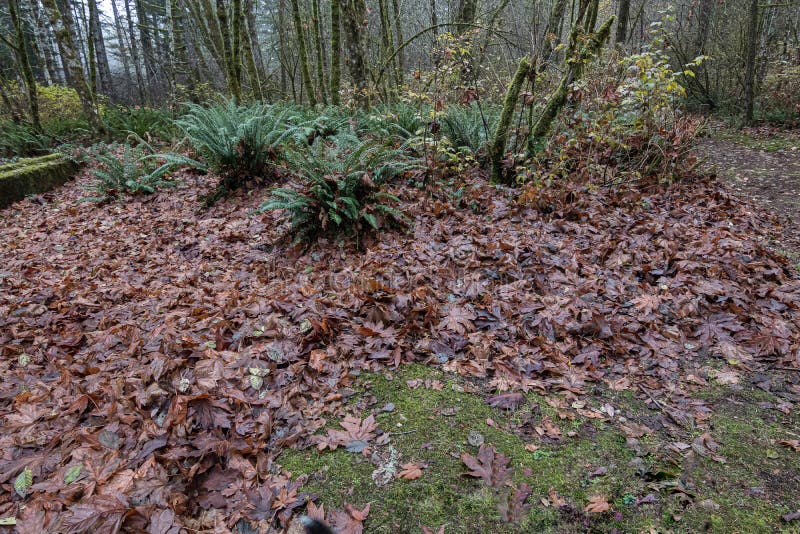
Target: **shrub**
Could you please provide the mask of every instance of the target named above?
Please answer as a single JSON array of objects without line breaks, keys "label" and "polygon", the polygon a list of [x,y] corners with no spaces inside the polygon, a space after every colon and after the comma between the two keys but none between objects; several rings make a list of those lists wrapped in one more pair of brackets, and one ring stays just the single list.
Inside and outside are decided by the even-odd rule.
[{"label": "shrub", "polygon": [[100,167],[90,170],[91,174],[97,179],[86,188],[95,195],[82,198],[81,201],[94,201],[98,202],[120,197],[124,194],[135,194],[154,193],[158,188],[171,186],[175,183],[163,179],[164,167],[154,168],[153,158],[149,156],[149,146],[142,144],[135,146],[126,142],[121,148],[115,145],[110,146],[105,152],[97,154],[95,158],[100,163]]},{"label": "shrub", "polygon": [[374,134],[384,137],[395,137],[406,140],[423,134],[426,124],[425,116],[428,110],[424,107],[417,107],[402,103],[392,105],[377,106],[368,113],[357,116],[360,132],[367,135]]},{"label": "shrub", "polygon": [[281,157],[284,143],[295,131],[285,123],[287,111],[273,106],[257,104],[251,106],[237,105],[232,100],[208,108],[188,103],[189,112],[175,123],[184,131],[195,152],[204,160],[206,164],[186,158],[178,158],[180,164],[192,164],[202,169],[207,167],[221,175],[223,180],[221,185],[224,190],[237,189],[249,179],[257,177],[272,178],[278,161]]},{"label": "shrub", "polygon": [[[555,163],[548,171],[550,178],[577,173],[587,179],[601,178],[604,184],[638,181],[643,179],[670,182],[685,175],[694,168],[690,152],[699,129],[699,121],[682,115],[680,107],[686,92],[679,82],[684,76],[694,76],[691,68],[701,64],[705,58],[698,58],[681,71],[673,71],[659,34],[656,30],[653,41],[640,53],[620,59],[619,81],[606,81],[605,87],[595,98],[583,100],[566,120],[566,128],[555,134],[543,156]],[[576,88],[579,95],[582,88]]]},{"label": "shrub", "polygon": [[297,240],[311,240],[322,234],[360,234],[369,229],[377,230],[391,222],[400,223],[408,221],[403,213],[392,205],[399,200],[381,188],[387,180],[416,166],[415,162],[404,155],[402,150],[388,147],[373,141],[360,141],[353,135],[339,135],[332,144],[319,140],[306,152],[291,152],[286,156],[290,164],[299,175],[302,184],[297,188],[280,188],[273,190],[269,199],[257,211],[286,210]]}]

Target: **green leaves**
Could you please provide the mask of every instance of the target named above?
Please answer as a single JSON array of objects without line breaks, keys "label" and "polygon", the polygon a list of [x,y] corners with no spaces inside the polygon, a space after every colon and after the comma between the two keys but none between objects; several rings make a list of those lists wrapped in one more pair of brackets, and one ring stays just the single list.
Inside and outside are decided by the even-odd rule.
[{"label": "green leaves", "polygon": [[174,186],[174,182],[162,179],[172,165],[165,164],[155,169],[153,162],[156,157],[148,153],[152,150],[145,142],[135,146],[127,142],[119,152],[117,145],[111,145],[105,153],[96,156],[101,165],[90,172],[97,180],[86,188],[97,195],[82,198],[81,201],[102,201],[120,196],[125,193],[134,194],[152,194],[160,187]]},{"label": "green leaves", "polygon": [[297,170],[303,182],[300,188],[281,188],[273,190],[269,199],[259,207],[259,212],[285,210],[291,222],[292,228],[298,240],[313,239],[322,234],[359,234],[367,230],[378,230],[389,222],[402,223],[409,222],[405,214],[391,205],[399,201],[396,197],[381,190],[382,184],[401,173],[416,167],[417,163],[406,156],[402,150],[389,147],[373,141],[362,141],[350,134],[341,134],[333,138],[333,144],[322,141],[315,142],[309,151],[287,153],[287,160],[292,168]]},{"label": "green leaves", "polygon": [[82,464],[78,464],[68,469],[64,475],[64,484],[68,485],[77,480],[81,474],[82,470]]},{"label": "green leaves", "polygon": [[33,477],[31,469],[26,467],[16,478],[14,482],[14,490],[20,497],[25,498],[29,490],[32,485]]}]

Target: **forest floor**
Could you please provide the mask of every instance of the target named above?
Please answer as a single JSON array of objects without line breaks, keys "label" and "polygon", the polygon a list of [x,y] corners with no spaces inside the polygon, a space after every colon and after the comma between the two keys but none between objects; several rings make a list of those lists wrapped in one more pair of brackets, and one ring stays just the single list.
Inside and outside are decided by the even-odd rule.
[{"label": "forest floor", "polygon": [[244,190],[208,209],[198,200],[214,188],[215,178],[182,173],[175,189],[104,204],[80,203],[90,178],[87,172],[57,191],[24,200],[0,212],[0,532],[148,532],[157,534],[297,531],[296,516],[303,512],[325,517],[343,533],[606,532],[799,532],[800,517],[800,272],[771,247],[780,218],[734,196],[724,184],[704,178],[657,188],[613,190],[566,183],[541,191],[536,205],[518,204],[515,190],[489,185],[478,173],[465,177],[458,196],[450,186],[395,187],[415,227],[370,237],[357,250],[351,242],[323,241],[309,248],[289,247],[276,214],[253,214],[266,192]]},{"label": "forest floor", "polygon": [[782,130],[766,127],[758,127],[734,130],[715,123],[709,130],[708,136],[700,140],[697,151],[707,169],[726,179],[731,188],[744,198],[749,199],[766,210],[783,216],[785,225],[784,233],[775,239],[774,246],[785,253],[793,261],[800,264],[800,130]]}]

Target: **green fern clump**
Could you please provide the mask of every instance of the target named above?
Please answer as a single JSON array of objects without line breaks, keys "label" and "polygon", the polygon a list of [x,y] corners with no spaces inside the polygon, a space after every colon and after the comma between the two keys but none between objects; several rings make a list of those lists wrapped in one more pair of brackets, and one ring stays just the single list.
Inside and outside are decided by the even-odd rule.
[{"label": "green fern clump", "polygon": [[230,190],[241,186],[249,179],[257,177],[272,178],[277,164],[281,157],[284,144],[295,131],[285,123],[288,110],[263,104],[255,104],[250,106],[238,105],[232,101],[206,108],[195,104],[188,104],[189,112],[175,123],[183,130],[197,154],[203,159],[204,163],[181,157],[181,164],[193,165],[203,169],[207,167],[221,175],[225,189]]},{"label": "green fern clump", "polygon": [[113,133],[123,137],[134,133],[137,137],[168,141],[173,138],[176,132],[175,126],[170,116],[166,111],[144,107],[115,106],[107,109],[104,113],[103,118],[107,128]]},{"label": "green fern clump", "polygon": [[114,152],[117,147],[111,146],[109,150],[96,156],[100,166],[89,171],[97,179],[86,188],[93,194],[80,200],[100,202],[120,197],[124,194],[148,194],[153,193],[159,188],[173,186],[173,182],[164,179],[165,167],[154,168],[153,158],[148,153],[149,146],[140,144],[135,146],[127,142],[117,156]]},{"label": "green fern clump", "polygon": [[499,113],[496,108],[489,106],[480,106],[475,102],[468,106],[450,106],[441,117],[441,132],[455,148],[460,149],[466,148],[470,150],[478,161],[484,163],[488,155],[488,146],[499,118]]},{"label": "green fern clump", "polygon": [[0,122],[0,157],[26,157],[46,153],[50,147],[51,141],[49,137],[37,132],[32,126],[22,123],[16,123],[9,121],[4,122]]},{"label": "green fern clump", "polygon": [[350,134],[338,135],[331,144],[319,139],[308,152],[293,152],[286,154],[289,165],[299,173],[302,184],[299,188],[280,188],[273,190],[269,199],[261,205],[258,211],[285,210],[297,240],[311,240],[323,234],[336,235],[358,235],[369,229],[377,230],[389,223],[406,223],[409,219],[393,205],[399,202],[397,198],[381,188],[387,180],[417,166],[416,162],[408,158],[401,149],[391,148],[373,141],[362,141]]}]

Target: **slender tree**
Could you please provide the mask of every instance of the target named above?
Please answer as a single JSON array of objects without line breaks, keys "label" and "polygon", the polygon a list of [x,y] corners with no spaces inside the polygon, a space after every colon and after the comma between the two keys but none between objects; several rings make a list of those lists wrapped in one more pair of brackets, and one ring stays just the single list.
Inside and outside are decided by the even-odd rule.
[{"label": "slender tree", "polygon": [[630,14],[630,10],[631,0],[620,0],[618,7],[618,16],[615,37],[615,45],[622,45],[627,41],[628,25]]},{"label": "slender tree", "polygon": [[113,92],[110,67],[107,55],[104,36],[102,29],[99,10],[97,4],[97,0],[88,0],[90,32],[89,30],[90,41],[93,46],[94,55],[97,68],[98,82],[97,89],[104,94],[112,94]]},{"label": "slender tree", "polygon": [[105,129],[91,91],[87,82],[77,54],[72,32],[71,30],[72,20],[68,10],[64,14],[60,11],[54,0],[41,0],[48,15],[50,25],[54,32],[56,40],[73,88],[75,89],[81,102],[84,113],[92,128],[98,133],[105,134]]},{"label": "slender tree", "polygon": [[759,5],[758,0],[750,0],[747,23],[747,28],[745,58],[744,99],[743,122],[748,125],[753,123],[754,117],[756,67],[756,58],[759,39],[758,31],[759,21]]},{"label": "slender tree", "polygon": [[9,12],[11,21],[15,31],[16,41],[13,47],[19,62],[28,95],[28,108],[32,124],[37,131],[41,131],[41,124],[38,103],[37,87],[26,45],[25,36],[21,19],[19,0],[9,0]]},{"label": "slender tree", "polygon": [[310,105],[316,105],[316,98],[313,84],[312,83],[308,61],[307,47],[298,0],[291,0],[291,5],[292,13],[301,71],[301,79]]},{"label": "slender tree", "polygon": [[355,92],[355,102],[362,107],[369,107],[368,80],[367,66],[364,42],[366,15],[366,5],[364,0],[342,0],[343,6],[342,28],[344,31],[347,54],[346,59],[349,71],[353,81]]},{"label": "slender tree", "polygon": [[340,14],[340,0],[330,0],[331,35],[330,48],[331,53],[330,94],[332,103],[337,106],[340,102],[341,58],[340,27],[341,29]]}]

